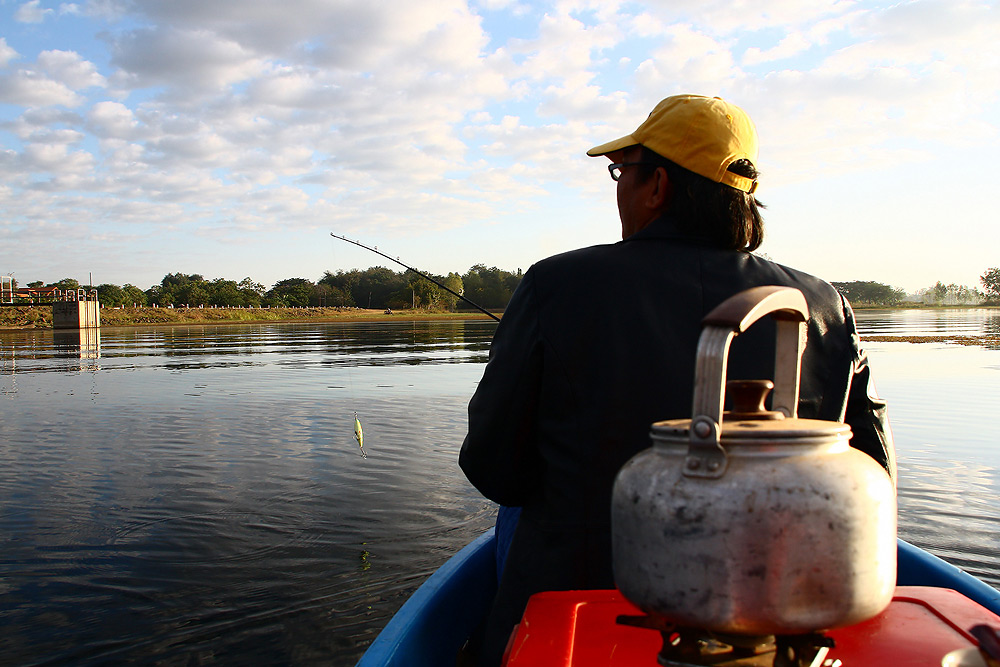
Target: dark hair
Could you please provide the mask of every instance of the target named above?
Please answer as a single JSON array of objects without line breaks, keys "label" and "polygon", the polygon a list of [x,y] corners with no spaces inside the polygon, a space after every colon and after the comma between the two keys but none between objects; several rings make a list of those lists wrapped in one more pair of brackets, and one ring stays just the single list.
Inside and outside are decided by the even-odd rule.
[{"label": "dark hair", "polygon": [[[749,252],[757,249],[764,241],[764,223],[759,210],[766,207],[753,195],[694,173],[642,146],[642,162],[647,163],[639,166],[639,177],[645,179],[651,177],[658,167],[664,167],[673,186],[673,195],[668,211],[682,232],[691,236],[704,239],[715,245],[729,249]],[[753,179],[758,177],[758,172],[750,160],[740,159],[729,166],[728,171]]]}]

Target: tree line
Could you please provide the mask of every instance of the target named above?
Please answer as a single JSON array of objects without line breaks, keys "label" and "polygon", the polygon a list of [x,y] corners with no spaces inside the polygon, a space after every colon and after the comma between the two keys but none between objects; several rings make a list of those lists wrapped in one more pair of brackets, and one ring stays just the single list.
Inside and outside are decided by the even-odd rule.
[{"label": "tree line", "polygon": [[[303,278],[286,278],[268,288],[248,277],[238,282],[221,278],[208,280],[199,274],[170,273],[159,283],[144,291],[132,284],[85,286],[70,278],[46,285],[39,281],[27,284],[32,288],[57,288],[63,290],[96,289],[100,302],[107,307],[132,306],[245,307],[307,307],[311,306],[403,309],[410,308],[452,311],[463,306],[459,298],[410,270],[397,272],[380,265],[363,270],[327,272],[316,282]],[[911,294],[890,285],[872,281],[832,282],[834,286],[855,306],[897,306],[907,302],[931,305],[965,305],[1000,303],[1000,267],[988,269],[980,278],[984,289],[940,282]],[[445,276],[431,275],[439,283],[486,309],[502,310],[522,279],[521,269],[512,272],[477,263],[462,275],[452,272]]]},{"label": "tree line", "polygon": [[382,309],[419,309],[453,311],[464,305],[450,290],[487,309],[503,310],[522,277],[522,273],[476,264],[463,274],[452,272],[445,276],[429,275],[448,290],[410,270],[397,272],[381,266],[360,270],[327,272],[315,282],[305,278],[281,279],[269,288],[248,277],[238,282],[221,278],[209,280],[200,274],[171,273],[145,291],[131,284],[82,285],[75,279],[65,278],[55,283],[45,284],[40,280],[28,284],[29,288],[47,290],[53,288],[63,291],[96,290],[99,302],[106,307],[132,306],[187,307],[352,307]]},{"label": "tree line", "polygon": [[833,286],[845,296],[853,306],[897,306],[905,303],[919,303],[927,305],[962,305],[995,304],[1000,303],[1000,268],[990,268],[979,278],[985,291],[981,291],[976,287],[938,282],[932,286],[918,290],[912,294],[908,294],[902,289],[881,283],[872,281],[833,282]]}]

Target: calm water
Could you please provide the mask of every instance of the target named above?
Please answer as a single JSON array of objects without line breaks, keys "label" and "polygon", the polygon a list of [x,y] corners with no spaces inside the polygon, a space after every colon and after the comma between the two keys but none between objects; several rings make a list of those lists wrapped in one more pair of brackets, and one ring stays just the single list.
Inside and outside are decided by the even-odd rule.
[{"label": "calm water", "polygon": [[[102,330],[100,341],[47,331],[0,333],[0,664],[352,664],[411,591],[446,558],[493,523],[493,508],[466,483],[455,461],[465,429],[466,405],[486,361],[492,322],[249,325]],[[888,396],[900,460],[900,535],[1000,585],[1000,475],[994,407],[1000,404],[1000,350],[966,345],[867,343],[882,395]],[[859,327],[878,334],[933,335],[957,329],[971,336],[1000,328],[997,311],[860,312]],[[363,459],[351,434],[355,410],[364,424],[367,459]]]}]

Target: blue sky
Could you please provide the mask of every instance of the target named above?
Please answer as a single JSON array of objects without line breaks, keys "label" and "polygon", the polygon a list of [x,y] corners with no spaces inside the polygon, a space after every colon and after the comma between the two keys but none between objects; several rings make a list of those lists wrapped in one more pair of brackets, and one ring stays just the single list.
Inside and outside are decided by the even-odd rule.
[{"label": "blue sky", "polygon": [[1000,265],[1000,227],[992,204],[1000,143],[1000,13],[996,2],[941,0],[892,3],[837,0],[590,2],[351,0],[103,0],[68,2],[0,0],[0,274],[13,273],[20,283],[71,278],[148,287],[172,271],[265,283],[387,263],[379,257],[329,237],[329,231],[361,240],[428,272],[464,271],[477,262],[514,271],[553,253],[620,238],[614,190],[603,160],[585,157],[586,149],[634,130],[660,98],[679,93],[719,95],[743,107],[757,123],[761,141],[759,198],[767,204],[764,254],[829,280],[875,280],[914,291],[940,281],[975,286],[984,270]]}]

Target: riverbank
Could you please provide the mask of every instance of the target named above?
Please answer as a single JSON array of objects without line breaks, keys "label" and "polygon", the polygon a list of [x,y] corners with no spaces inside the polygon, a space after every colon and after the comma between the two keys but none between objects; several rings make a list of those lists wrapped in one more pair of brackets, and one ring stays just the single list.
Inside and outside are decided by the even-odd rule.
[{"label": "riverbank", "polygon": [[[323,321],[467,320],[472,319],[488,319],[486,315],[476,312],[437,312],[422,310],[410,310],[394,311],[390,314],[373,309],[326,307],[292,308],[139,308],[102,308],[100,314],[102,327],[130,326],[216,324],[266,322]],[[0,309],[0,329],[52,328],[52,306],[7,306]]]},{"label": "riverbank", "polygon": [[[124,326],[223,324],[234,323],[314,321],[476,320],[489,318],[478,311],[438,312],[419,309],[394,311],[387,315],[383,310],[339,307],[279,308],[178,308],[126,307],[126,308],[101,308],[101,324],[105,327]],[[0,329],[52,329],[52,306],[5,306],[0,308]],[[916,343],[949,342],[967,345],[997,345],[996,336],[924,336],[918,337],[866,336],[862,339],[869,342],[896,341]],[[877,310],[982,308],[997,309],[995,304],[973,306],[947,306],[913,305],[877,308],[861,306],[854,310]]]}]

